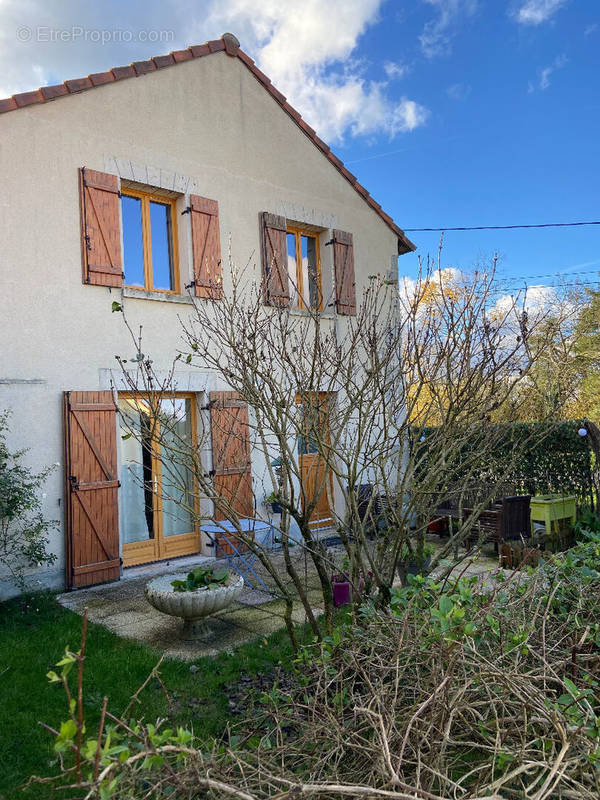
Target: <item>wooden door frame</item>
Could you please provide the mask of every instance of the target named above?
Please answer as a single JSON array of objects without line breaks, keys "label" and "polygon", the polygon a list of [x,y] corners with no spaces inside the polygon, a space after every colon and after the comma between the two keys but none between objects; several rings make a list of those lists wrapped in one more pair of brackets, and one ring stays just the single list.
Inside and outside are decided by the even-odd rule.
[{"label": "wooden door frame", "polygon": [[[121,552],[124,567],[154,562],[185,555],[192,555],[201,551],[201,536],[198,522],[199,514],[199,501],[198,492],[194,491],[194,510],[196,518],[193,531],[168,537],[163,536],[162,465],[159,445],[152,440],[151,445],[151,462],[153,487],[152,492],[154,538],[138,542],[126,543],[121,541]],[[198,429],[197,416],[198,408],[195,392],[175,392],[174,399],[189,399],[192,442],[193,446],[197,446],[197,433]],[[143,398],[143,393],[127,391],[118,393],[117,400]],[[198,488],[194,476],[194,490]]]},{"label": "wooden door frame", "polygon": [[[322,492],[321,497],[325,497],[327,504],[328,516],[318,520],[308,523],[313,531],[329,527],[329,525],[320,525],[320,523],[327,521],[333,521],[334,502],[333,483],[333,471],[325,459],[323,466],[327,473]],[[331,392],[316,391],[305,393],[313,396],[317,395],[319,399],[324,398],[326,402],[324,405],[326,414],[325,422],[326,428],[326,437],[329,438],[329,423],[328,402],[335,394]],[[302,483],[302,473],[303,469],[302,462],[303,457],[311,454],[298,453],[300,472],[300,480]],[[302,404],[302,393],[296,392],[296,402],[300,407]],[[303,510],[305,492],[302,490],[301,494]]]}]

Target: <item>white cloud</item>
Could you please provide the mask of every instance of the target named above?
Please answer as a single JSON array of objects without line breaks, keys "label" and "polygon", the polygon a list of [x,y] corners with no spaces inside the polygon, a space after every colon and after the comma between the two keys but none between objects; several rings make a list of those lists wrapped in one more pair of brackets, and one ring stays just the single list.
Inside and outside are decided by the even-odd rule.
[{"label": "white cloud", "polygon": [[527,326],[530,331],[541,324],[552,313],[564,313],[569,310],[563,298],[559,297],[555,288],[544,285],[530,286],[525,290],[520,290],[513,294],[505,294],[499,297],[495,304],[488,311],[488,318],[501,332],[503,345],[511,349],[516,347],[518,342],[517,338],[521,333],[521,324],[523,312],[527,313]]},{"label": "white cloud", "polygon": [[387,76],[390,80],[399,79],[403,78],[409,72],[409,68],[407,65],[389,61],[384,63],[384,70]]},{"label": "white cloud", "polygon": [[532,322],[539,321],[556,304],[558,297],[555,288],[544,285],[530,286],[517,295],[505,294],[497,300],[490,313],[492,317],[496,315],[502,318],[526,311]]},{"label": "white cloud", "polygon": [[[109,0],[101,4],[82,4],[74,0],[0,0],[0,96],[28,90],[48,82],[60,81],[219,37],[227,29],[238,35],[243,48],[325,140],[334,141],[350,136],[385,134],[391,138],[425,124],[429,112],[414,99],[392,97],[387,82],[400,76],[401,64],[393,65],[386,81],[376,82],[365,78],[364,65],[356,58],[357,44],[368,27],[378,23],[381,0],[291,0],[273,0],[191,0],[136,0],[126,3]],[[70,32],[74,26],[90,31],[128,31],[128,40],[113,38],[104,43],[72,37],[64,41],[40,41],[37,33],[40,26]],[[30,41],[17,32],[30,30],[32,34]],[[155,38],[139,36],[151,30]]]},{"label": "white cloud", "polygon": [[419,38],[422,50],[425,56],[429,58],[447,54],[451,52],[452,39],[456,33],[461,18],[472,16],[476,12],[478,4],[476,0],[425,0],[423,1],[434,7],[438,13],[436,17],[425,24],[423,31]]},{"label": "white cloud", "polygon": [[527,0],[521,6],[512,13],[513,18],[520,24],[529,25],[539,25],[549,20],[557,13],[559,9],[565,5],[568,0]]},{"label": "white cloud", "polygon": [[340,141],[347,134],[357,136],[383,133],[392,138],[400,133],[413,130],[426,122],[428,112],[422,105],[411,99],[392,100],[387,93],[387,82],[366,81],[360,64],[352,60],[359,38],[369,25],[377,22],[380,0],[330,0],[326,5],[320,0],[306,0],[294,11],[278,0],[264,0],[258,10],[255,0],[235,0],[223,5],[215,6],[209,21],[220,20],[221,27],[243,32],[243,42],[252,43],[251,51],[261,67],[304,117],[325,140]]},{"label": "white cloud", "polygon": [[568,61],[567,57],[563,54],[554,59],[554,60],[550,65],[540,70],[537,83],[530,81],[528,83],[528,92],[530,93],[534,92],[537,88],[543,91],[547,89],[551,84],[550,78],[553,73],[564,66]]},{"label": "white cloud", "polygon": [[589,25],[584,29],[584,36],[587,37],[593,34],[597,31],[599,27],[597,23],[593,23]]}]

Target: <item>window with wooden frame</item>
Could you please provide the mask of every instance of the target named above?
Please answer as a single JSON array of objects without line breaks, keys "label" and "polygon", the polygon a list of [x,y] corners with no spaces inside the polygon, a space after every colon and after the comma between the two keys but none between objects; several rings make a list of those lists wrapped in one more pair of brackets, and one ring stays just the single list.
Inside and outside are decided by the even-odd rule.
[{"label": "window with wooden frame", "polygon": [[121,531],[123,564],[127,566],[199,552],[200,540],[196,522],[199,511],[199,500],[194,472],[193,455],[197,446],[196,405],[194,394],[178,393],[152,404],[144,396],[131,393],[119,393],[119,403],[121,443],[120,468],[122,519]]},{"label": "window with wooden frame", "polygon": [[318,233],[293,226],[288,226],[286,235],[287,239],[287,249],[288,269],[290,288],[290,303],[292,307],[301,309],[322,310],[322,303],[321,268]]},{"label": "window with wooden frame", "polygon": [[176,210],[175,199],[134,189],[128,187],[121,190],[121,209],[123,240],[123,254],[124,284],[129,287],[138,288],[154,291],[176,293],[180,292],[177,256]]}]

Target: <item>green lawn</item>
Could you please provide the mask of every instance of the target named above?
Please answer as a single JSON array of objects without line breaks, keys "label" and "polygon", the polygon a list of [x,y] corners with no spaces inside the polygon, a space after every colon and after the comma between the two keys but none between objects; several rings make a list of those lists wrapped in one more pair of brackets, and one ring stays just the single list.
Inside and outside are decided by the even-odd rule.
[{"label": "green lawn", "polygon": [[[0,800],[42,800],[51,796],[50,790],[40,784],[20,792],[17,787],[31,774],[50,775],[58,771],[51,736],[37,722],[42,721],[55,728],[67,717],[62,686],[48,684],[45,674],[63,654],[65,646],[79,650],[82,618],[59,606],[52,594],[42,594],[0,604],[0,751],[2,755],[0,774]],[[282,630],[263,640],[241,646],[233,653],[196,660],[198,671],[190,673],[190,664],[172,660],[164,661],[161,667],[161,676],[174,701],[169,709],[159,685],[154,681],[145,689],[137,715],[149,720],[168,715],[174,722],[192,727],[199,736],[219,734],[230,714],[226,688],[244,674],[252,675],[289,661],[292,653],[286,633]],[[85,709],[89,727],[93,729],[105,694],[109,699],[108,709],[117,715],[126,707],[131,695],[143,682],[157,662],[160,654],[146,646],[120,638],[100,626],[91,624],[88,628],[84,682]]]}]

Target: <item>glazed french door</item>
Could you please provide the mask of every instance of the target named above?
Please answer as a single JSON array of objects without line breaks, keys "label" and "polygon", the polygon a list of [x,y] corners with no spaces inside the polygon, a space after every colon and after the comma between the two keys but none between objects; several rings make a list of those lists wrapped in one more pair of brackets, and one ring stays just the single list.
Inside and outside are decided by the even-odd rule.
[{"label": "glazed french door", "polygon": [[193,472],[185,460],[185,451],[196,443],[194,396],[181,394],[161,400],[159,410],[152,409],[142,396],[120,395],[119,408],[121,443],[121,463],[120,472],[122,557],[124,567],[199,552],[200,539],[195,520],[196,499]]},{"label": "glazed french door", "polygon": [[329,433],[327,407],[329,395],[325,393],[312,393],[302,396],[298,394],[296,400],[299,406],[302,432],[298,438],[298,451],[302,492],[303,507],[317,500],[309,522],[312,530],[330,527],[332,523],[332,513],[330,505],[330,497],[332,493],[332,474],[323,455],[324,445],[329,441]]}]

